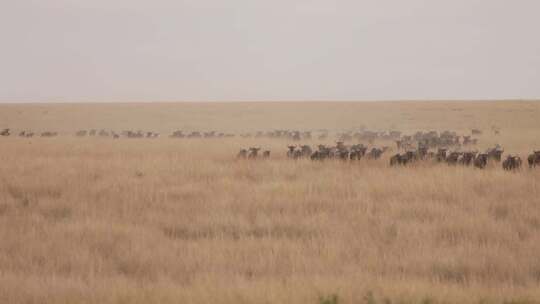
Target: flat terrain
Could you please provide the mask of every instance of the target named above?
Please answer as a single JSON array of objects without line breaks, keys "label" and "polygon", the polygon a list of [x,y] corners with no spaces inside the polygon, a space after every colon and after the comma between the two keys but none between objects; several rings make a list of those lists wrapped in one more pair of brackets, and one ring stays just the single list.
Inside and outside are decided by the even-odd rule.
[{"label": "flat terrain", "polygon": [[[60,132],[57,138],[0,137],[0,303],[320,303],[320,298],[337,294],[340,303],[540,303],[540,169],[524,168],[517,172],[505,172],[496,164],[484,170],[430,163],[398,168],[388,167],[389,151],[381,160],[356,162],[292,160],[286,158],[287,139],[178,139],[166,138],[174,130],[242,133],[278,129],[343,131],[363,127],[374,130],[400,130],[408,134],[420,130],[451,130],[468,135],[473,127],[485,131],[479,137],[478,151],[500,143],[506,152],[526,157],[533,149],[540,150],[540,101],[504,101],[498,102],[262,103],[63,104],[0,105],[0,129]],[[144,130],[162,133],[158,139],[75,138],[74,133],[79,129]],[[256,145],[273,152],[269,160],[235,160],[238,149]],[[492,133],[492,126],[501,129],[499,136]],[[375,142],[376,146],[393,143]],[[333,138],[322,142],[332,144]]]}]

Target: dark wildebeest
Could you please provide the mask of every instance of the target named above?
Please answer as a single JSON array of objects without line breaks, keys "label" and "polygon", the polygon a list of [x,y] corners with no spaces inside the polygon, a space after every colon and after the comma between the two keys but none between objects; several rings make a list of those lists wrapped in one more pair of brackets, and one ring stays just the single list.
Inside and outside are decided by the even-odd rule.
[{"label": "dark wildebeest", "polygon": [[486,153],[488,156],[488,160],[491,159],[496,160],[494,161],[500,162],[502,158],[502,155],[504,151],[501,147],[497,145],[495,148],[488,149],[486,152]]},{"label": "dark wildebeest", "polygon": [[288,149],[287,156],[289,158],[294,158],[295,156],[296,146],[294,146],[290,145],[289,147],[288,145]]},{"label": "dark wildebeest", "polygon": [[5,129],[0,132],[0,136],[9,136],[10,134],[10,130],[11,129],[7,128]]},{"label": "dark wildebeest", "polygon": [[262,148],[258,148],[250,147],[249,149],[248,158],[250,159],[254,159],[258,157],[258,151]]},{"label": "dark wildebeest", "polygon": [[532,168],[538,166],[536,165],[540,165],[540,151],[533,151],[533,153],[529,155],[527,161],[528,159],[529,168]]},{"label": "dark wildebeest", "polygon": [[486,167],[488,159],[488,155],[484,153],[482,153],[477,156],[474,161],[474,166],[477,168],[482,169]]},{"label": "dark wildebeest", "polygon": [[416,152],[414,151],[408,151],[400,155],[399,153],[394,155],[390,158],[390,164],[391,166],[400,165],[406,165],[416,160]]},{"label": "dark wildebeest", "polygon": [[310,157],[311,160],[320,160],[324,159],[324,157],[322,153],[320,153],[322,152],[318,150],[314,152],[313,152],[311,156]]},{"label": "dark wildebeest", "polygon": [[461,165],[469,166],[473,164],[475,157],[477,153],[475,152],[464,152],[461,156],[458,161]]},{"label": "dark wildebeest", "polygon": [[461,154],[460,152],[451,152],[446,158],[446,160],[447,164],[452,165],[456,165]]},{"label": "dark wildebeest", "polygon": [[338,159],[344,160],[348,160],[349,156],[349,151],[346,149],[338,149],[336,152],[338,157],[340,158]]},{"label": "dark wildebeest", "polygon": [[368,148],[361,144],[356,144],[358,145],[353,145],[351,148],[350,155],[349,153],[350,160],[360,160],[366,153],[367,149]]},{"label": "dark wildebeest", "polygon": [[447,149],[445,148],[439,148],[435,157],[437,162],[442,162],[446,160],[447,153]]},{"label": "dark wildebeest", "polygon": [[520,169],[521,167],[522,161],[520,157],[518,156],[516,156],[508,155],[506,159],[503,161],[502,165],[503,169],[508,171],[513,170]]},{"label": "dark wildebeest", "polygon": [[419,145],[417,152],[417,154],[418,158],[423,160],[427,157],[428,153],[428,146],[424,145]]},{"label": "dark wildebeest", "polygon": [[303,145],[300,147],[301,151],[302,157],[306,157],[306,158],[312,155],[312,150],[310,146],[308,145]]},{"label": "dark wildebeest", "polygon": [[178,130],[176,131],[175,131],[168,137],[175,138],[184,138],[185,136],[183,132],[184,131]]},{"label": "dark wildebeest", "polygon": [[403,164],[402,161],[401,156],[399,153],[394,155],[390,158],[390,166],[402,165]]},{"label": "dark wildebeest", "polygon": [[272,153],[268,150],[265,150],[262,155],[262,156],[264,159],[268,159],[270,157],[270,153]]},{"label": "dark wildebeest", "polygon": [[57,132],[53,132],[48,131],[41,133],[41,137],[54,137],[58,135],[58,133]]},{"label": "dark wildebeest", "polygon": [[237,158],[241,158],[244,159],[247,157],[248,151],[246,149],[242,149],[238,152],[237,157]]},{"label": "dark wildebeest", "polygon": [[372,148],[370,152],[367,155],[368,158],[371,159],[379,159],[383,153],[383,150],[378,148]]},{"label": "dark wildebeest", "polygon": [[77,131],[76,134],[77,137],[82,137],[87,135],[87,131],[85,130],[79,130],[81,131]]},{"label": "dark wildebeest", "polygon": [[330,157],[330,148],[329,148],[324,145],[319,145],[318,148],[318,150],[316,151],[310,156],[311,160],[323,160]]},{"label": "dark wildebeest", "polygon": [[472,135],[478,135],[482,134],[482,131],[478,129],[472,129],[471,132]]}]

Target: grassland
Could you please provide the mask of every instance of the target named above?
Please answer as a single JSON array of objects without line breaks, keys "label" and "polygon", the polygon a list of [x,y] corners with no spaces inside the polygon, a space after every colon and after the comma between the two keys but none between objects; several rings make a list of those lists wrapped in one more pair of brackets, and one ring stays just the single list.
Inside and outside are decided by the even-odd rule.
[{"label": "grassland", "polygon": [[[237,132],[278,129],[325,129],[340,130],[365,126],[372,129],[397,129],[405,131],[449,129],[464,133],[475,127],[484,130],[478,150],[499,142],[507,152],[523,155],[540,146],[540,102],[495,102],[296,103],[0,105],[0,128],[59,131],[58,138],[34,138],[0,137],[0,303],[318,303],[319,297],[338,294],[340,303],[367,303],[371,293],[377,303],[524,303],[540,302],[540,169],[508,173],[495,166],[484,170],[428,164],[405,168],[389,168],[386,160],[359,163],[292,161],[285,158],[286,141],[265,139],[141,139],[73,138],[77,129],[140,129],[169,133],[175,129]],[[272,150],[271,160],[238,161],[233,158],[239,148],[255,145]],[[498,137],[489,131],[492,125],[502,129]]]}]

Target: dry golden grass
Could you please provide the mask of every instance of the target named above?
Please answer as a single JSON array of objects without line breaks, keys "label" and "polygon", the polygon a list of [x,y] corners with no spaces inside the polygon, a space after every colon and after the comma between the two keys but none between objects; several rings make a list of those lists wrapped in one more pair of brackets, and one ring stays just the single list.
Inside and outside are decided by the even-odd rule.
[{"label": "dry golden grass", "polygon": [[[501,303],[512,300],[534,303],[540,300],[540,169],[509,173],[496,166],[486,170],[440,165],[423,165],[406,168],[388,168],[386,160],[348,164],[333,162],[289,161],[284,157],[286,141],[262,139],[176,140],[73,138],[75,130],[92,128],[153,130],[168,133],[176,129],[235,131],[270,130],[274,128],[343,129],[364,125],[374,129],[451,129],[464,132],[475,126],[487,131],[493,124],[503,129],[500,137],[487,132],[481,139],[480,149],[498,142],[509,152],[523,155],[540,145],[540,102],[446,103],[323,103],[232,104],[0,105],[0,127],[58,131],[65,135],[57,138],[0,138],[0,303],[318,303],[319,297],[338,293],[341,303],[364,303],[371,291],[378,303],[430,303]],[[271,161],[235,161],[234,156],[240,147],[258,145],[273,150]]]}]

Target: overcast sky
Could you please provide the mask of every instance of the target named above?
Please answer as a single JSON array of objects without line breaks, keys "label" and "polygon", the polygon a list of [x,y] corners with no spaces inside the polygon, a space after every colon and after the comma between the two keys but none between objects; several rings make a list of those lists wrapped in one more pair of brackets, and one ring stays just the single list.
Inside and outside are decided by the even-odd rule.
[{"label": "overcast sky", "polygon": [[216,0],[3,0],[0,7],[0,102],[37,101],[163,101],[231,100],[351,100],[540,98],[540,0]]}]

